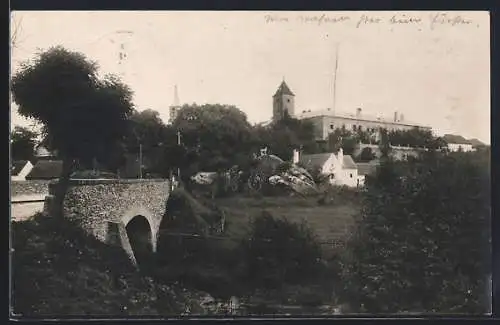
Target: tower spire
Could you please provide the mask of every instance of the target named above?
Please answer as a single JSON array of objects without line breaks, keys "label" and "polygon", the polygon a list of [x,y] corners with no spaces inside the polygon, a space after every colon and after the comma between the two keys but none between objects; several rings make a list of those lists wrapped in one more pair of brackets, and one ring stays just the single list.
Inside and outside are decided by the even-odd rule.
[{"label": "tower spire", "polygon": [[178,94],[178,90],[177,83],[174,87],[174,95],[173,106],[176,107],[180,105],[179,97]]}]

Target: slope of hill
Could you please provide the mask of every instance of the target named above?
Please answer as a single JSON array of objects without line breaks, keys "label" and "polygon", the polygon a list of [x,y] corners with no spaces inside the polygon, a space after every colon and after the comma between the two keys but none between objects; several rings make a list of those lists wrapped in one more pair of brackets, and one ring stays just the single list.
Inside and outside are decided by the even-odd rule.
[{"label": "slope of hill", "polygon": [[166,315],[180,315],[185,309],[192,302],[187,293],[174,287],[158,284],[150,277],[137,271],[131,264],[123,250],[106,245],[84,234],[68,222],[38,215],[28,221],[12,223],[12,309],[13,317],[42,317],[55,316],[59,317],[88,315],[97,316]]}]

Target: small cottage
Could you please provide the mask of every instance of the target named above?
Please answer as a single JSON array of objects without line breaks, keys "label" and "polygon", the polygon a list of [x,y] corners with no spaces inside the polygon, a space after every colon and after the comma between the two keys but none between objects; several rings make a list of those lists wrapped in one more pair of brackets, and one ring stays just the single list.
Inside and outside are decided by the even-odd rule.
[{"label": "small cottage", "polygon": [[299,155],[297,151],[294,152],[294,163],[299,163],[309,170],[320,169],[321,174],[329,176],[329,180],[332,185],[343,185],[351,187],[355,187],[358,186],[358,172],[356,164],[350,155],[344,155],[342,149],[339,149],[338,153],[325,153],[306,155]]}]

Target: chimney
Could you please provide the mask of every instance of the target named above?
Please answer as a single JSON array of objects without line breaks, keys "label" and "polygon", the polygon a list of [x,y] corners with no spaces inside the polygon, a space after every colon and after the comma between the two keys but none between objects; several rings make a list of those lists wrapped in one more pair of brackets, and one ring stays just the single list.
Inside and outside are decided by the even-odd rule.
[{"label": "chimney", "polygon": [[356,111],[356,116],[358,119],[361,115],[362,109],[361,108],[357,108]]},{"label": "chimney", "polygon": [[403,122],[404,120],[404,115],[402,114],[400,114],[399,119],[400,122]]},{"label": "chimney", "polygon": [[398,120],[398,112],[396,112],[398,111],[394,112],[394,122],[397,122]]},{"label": "chimney", "polygon": [[341,147],[338,151],[337,157],[339,161],[339,162],[342,166],[343,162],[343,150]]},{"label": "chimney", "polygon": [[293,161],[292,159],[293,164],[297,164],[299,163],[299,159],[300,155],[298,150],[296,149],[294,149],[293,152]]}]

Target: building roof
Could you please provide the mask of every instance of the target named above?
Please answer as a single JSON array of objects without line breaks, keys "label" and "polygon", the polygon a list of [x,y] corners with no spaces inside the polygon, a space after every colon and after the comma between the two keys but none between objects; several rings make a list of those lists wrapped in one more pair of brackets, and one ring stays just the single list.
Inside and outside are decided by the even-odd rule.
[{"label": "building roof", "polygon": [[59,178],[61,174],[62,170],[62,160],[39,160],[34,166],[30,173],[26,177],[26,179],[52,179]]},{"label": "building roof", "polygon": [[357,163],[358,173],[358,175],[367,175],[372,174],[375,172],[378,165],[378,163],[368,162],[363,163],[359,162],[361,163]]},{"label": "building roof", "polygon": [[350,155],[344,155],[343,158],[343,168],[348,169],[356,169],[357,167],[356,163],[354,161]]},{"label": "building roof", "polygon": [[430,129],[430,126],[425,125],[411,121],[403,120],[394,121],[394,119],[386,118],[384,117],[372,116],[364,114],[357,116],[354,114],[342,113],[329,110],[317,111],[313,111],[309,110],[302,113],[298,118],[305,119],[319,117],[326,117],[347,119],[360,121],[364,121],[380,123],[389,124],[409,126],[413,126]]},{"label": "building roof", "polygon": [[274,96],[283,95],[288,95],[295,96],[288,86],[284,80],[283,80],[281,84],[277,90]]},{"label": "building roof", "polygon": [[11,175],[13,176],[17,176],[22,170],[26,165],[29,162],[26,160],[18,160],[12,162],[11,171]]},{"label": "building roof", "polygon": [[321,153],[317,154],[305,155],[300,155],[299,160],[300,163],[309,168],[323,167],[324,164],[332,157],[333,153]]},{"label": "building roof", "polygon": [[50,152],[47,148],[41,145],[35,149],[35,156],[40,157],[47,157],[54,156],[54,153]]},{"label": "building roof", "polygon": [[473,146],[474,147],[478,147],[486,145],[481,141],[475,138],[471,139],[469,139],[469,141]]},{"label": "building roof", "polygon": [[470,140],[465,139],[463,136],[450,134],[446,134],[443,136],[443,140],[450,144],[472,144]]}]

